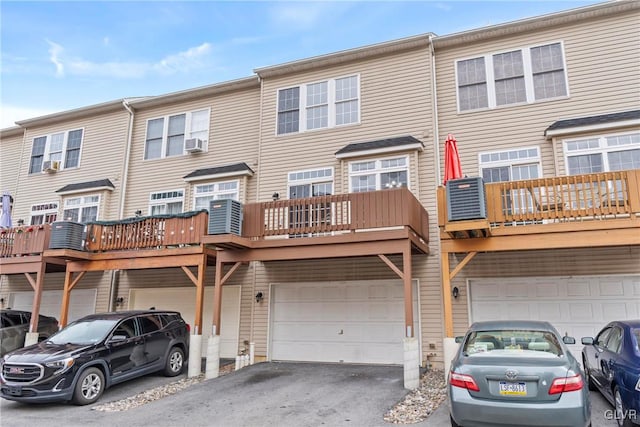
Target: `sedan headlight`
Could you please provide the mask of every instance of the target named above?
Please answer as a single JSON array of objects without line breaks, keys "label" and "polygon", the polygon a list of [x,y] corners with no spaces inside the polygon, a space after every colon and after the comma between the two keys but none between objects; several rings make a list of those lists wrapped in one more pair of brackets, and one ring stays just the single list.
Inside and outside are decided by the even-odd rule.
[{"label": "sedan headlight", "polygon": [[640,377],[639,377],[637,382],[635,388],[636,391],[640,391]]},{"label": "sedan headlight", "polygon": [[53,375],[59,374],[67,370],[72,367],[75,361],[73,357],[63,359],[59,360],[45,363],[46,367],[55,369]]}]

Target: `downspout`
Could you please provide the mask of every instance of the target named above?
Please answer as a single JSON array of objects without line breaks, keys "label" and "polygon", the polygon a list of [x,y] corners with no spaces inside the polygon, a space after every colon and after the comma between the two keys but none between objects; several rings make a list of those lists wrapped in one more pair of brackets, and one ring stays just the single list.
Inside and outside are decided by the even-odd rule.
[{"label": "downspout", "polygon": [[[256,173],[256,202],[258,202],[260,198],[260,178],[261,174],[260,172],[261,162],[262,140],[262,123],[264,88],[262,79],[258,74],[258,79],[260,83],[260,97],[259,120],[259,136],[258,155]],[[253,278],[252,283],[252,291],[251,295],[252,299],[250,322],[250,333],[249,342],[254,343],[255,308],[256,303],[252,296],[256,294],[257,266],[257,262],[255,261],[249,264],[253,270],[252,274]]]},{"label": "downspout", "polygon": [[432,95],[432,111],[434,135],[434,151],[436,162],[436,189],[442,181],[440,164],[439,143],[438,111],[437,102],[437,93],[436,72],[435,51],[433,45],[433,33],[428,36],[431,55],[431,62],[432,68],[431,73]]},{"label": "downspout", "polygon": [[[127,133],[127,141],[125,151],[125,159],[122,172],[121,189],[118,218],[122,219],[124,215],[124,209],[125,197],[128,179],[128,173],[130,157],[130,153],[132,142],[132,134],[134,117],[134,113],[126,100],[122,100],[122,104],[129,114],[129,123]],[[120,276],[120,270],[111,270],[111,275],[108,301],[108,311],[115,311],[116,308],[115,303],[116,296],[118,292]]]}]

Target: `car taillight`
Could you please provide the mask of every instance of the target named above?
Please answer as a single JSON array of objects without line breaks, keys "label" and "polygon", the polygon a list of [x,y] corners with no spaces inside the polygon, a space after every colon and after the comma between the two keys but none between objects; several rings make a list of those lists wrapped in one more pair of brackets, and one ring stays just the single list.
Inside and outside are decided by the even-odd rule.
[{"label": "car taillight", "polygon": [[451,372],[449,378],[449,383],[454,386],[467,389],[471,391],[479,391],[479,387],[474,380],[470,375],[461,374],[453,372]]},{"label": "car taillight", "polygon": [[549,390],[549,394],[556,394],[565,392],[581,390],[584,384],[582,378],[582,376],[578,374],[578,375],[570,377],[562,378],[558,378],[554,379],[551,386]]},{"label": "car taillight", "polygon": [[186,323],[186,328],[188,333],[190,334],[190,329],[191,331],[190,324]]}]

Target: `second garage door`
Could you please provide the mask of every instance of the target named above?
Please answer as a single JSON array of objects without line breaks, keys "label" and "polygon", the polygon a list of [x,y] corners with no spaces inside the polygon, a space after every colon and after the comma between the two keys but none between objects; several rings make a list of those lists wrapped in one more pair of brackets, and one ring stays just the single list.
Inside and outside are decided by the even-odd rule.
[{"label": "second garage door", "polygon": [[[403,364],[404,312],[403,282],[395,280],[374,281],[303,283],[274,284],[271,289],[271,334],[270,359],[276,360],[359,363]],[[419,324],[416,285],[414,282],[414,312],[416,329]],[[420,337],[417,329],[415,336]]]},{"label": "second garage door", "polygon": [[[71,322],[87,315],[95,313],[96,301],[96,289],[74,289],[70,294],[70,298],[68,316],[68,322]],[[54,317],[60,319],[63,291],[59,290],[44,290],[42,294],[40,308],[40,314]],[[17,310],[31,311],[33,307],[33,302],[34,292],[30,291],[24,292],[15,292],[10,295],[10,307]]]},{"label": "second garage door", "polygon": [[[131,289],[129,305],[130,309],[148,309],[152,307],[158,309],[179,311],[184,319],[193,328],[195,317],[196,287],[181,287],[179,288],[145,288]],[[234,358],[238,353],[240,306],[241,286],[222,286],[221,337],[221,357],[228,358]],[[210,334],[213,315],[213,288],[207,287],[205,291],[203,317],[203,336],[202,355],[206,357],[207,345],[207,338]]]},{"label": "second garage door", "polygon": [[567,334],[576,338],[577,344],[569,347],[578,359],[582,348],[580,338],[584,336],[593,336],[609,321],[619,319],[631,319],[640,317],[640,276],[589,276],[555,277],[473,279],[469,281],[470,295],[470,322],[489,320],[546,320],[555,326],[562,335]]}]

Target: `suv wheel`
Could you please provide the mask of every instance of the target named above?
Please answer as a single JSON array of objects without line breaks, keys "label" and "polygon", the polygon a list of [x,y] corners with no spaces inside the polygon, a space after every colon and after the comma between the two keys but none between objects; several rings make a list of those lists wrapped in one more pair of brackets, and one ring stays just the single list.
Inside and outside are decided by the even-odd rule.
[{"label": "suv wheel", "polygon": [[179,375],[182,371],[184,366],[184,354],[182,350],[177,347],[173,347],[170,351],[166,361],[166,363],[164,371],[165,375],[171,377]]},{"label": "suv wheel", "polygon": [[85,405],[93,403],[99,399],[103,392],[105,387],[104,375],[100,369],[91,367],[85,370],[81,373],[77,381],[73,397],[73,402],[77,405]]}]

